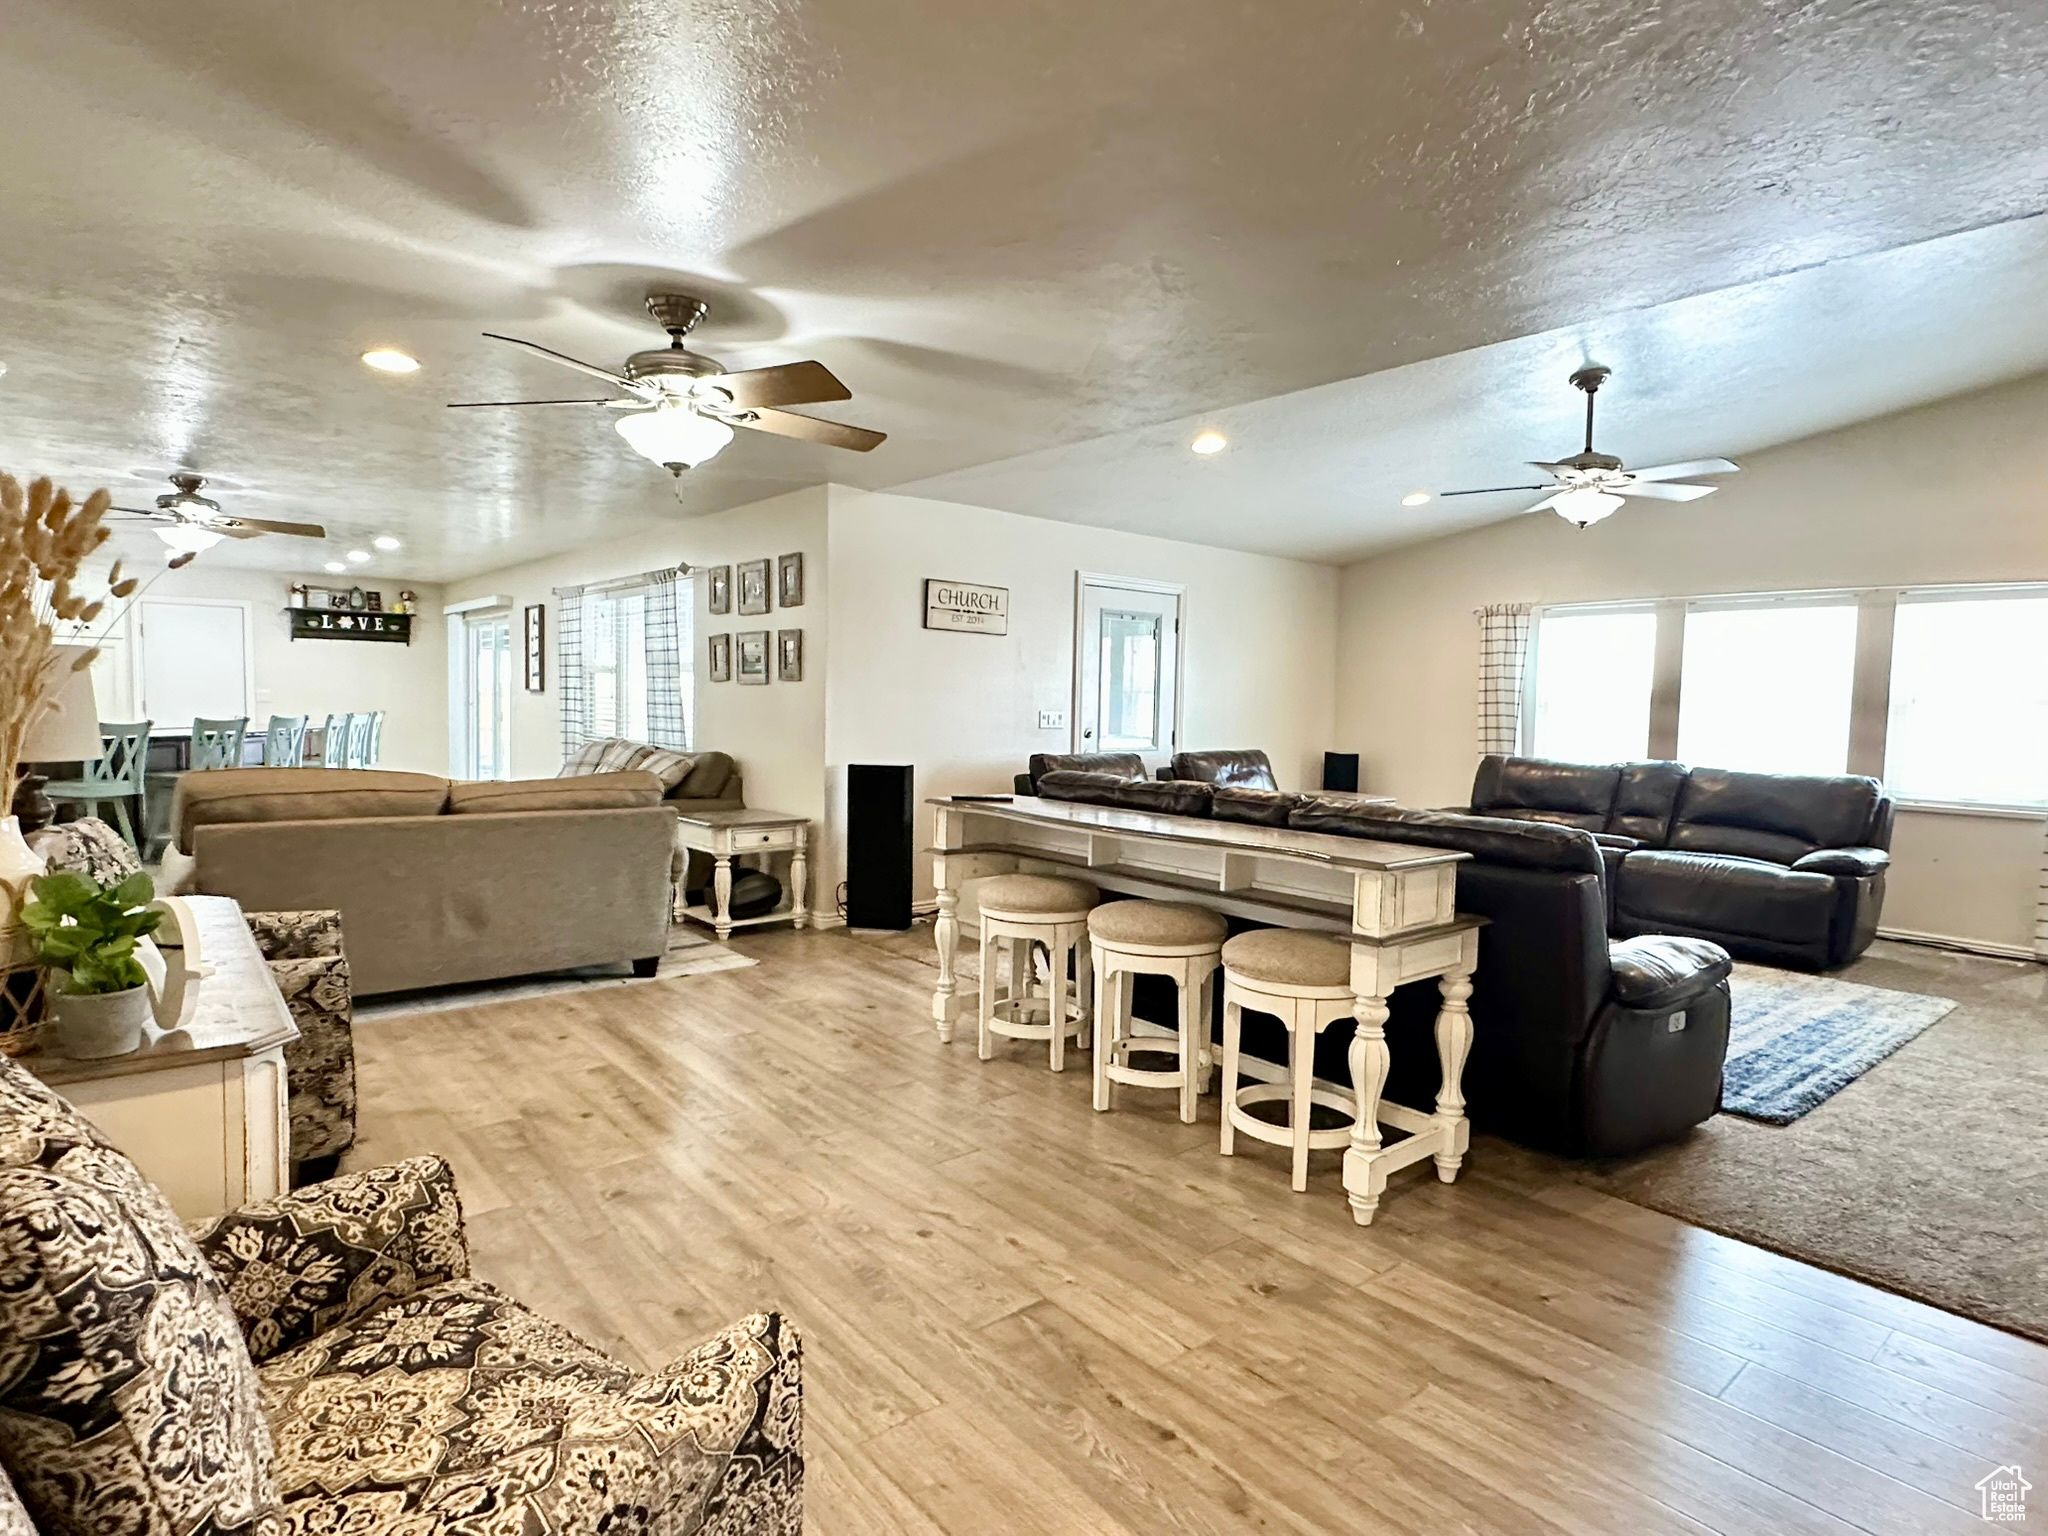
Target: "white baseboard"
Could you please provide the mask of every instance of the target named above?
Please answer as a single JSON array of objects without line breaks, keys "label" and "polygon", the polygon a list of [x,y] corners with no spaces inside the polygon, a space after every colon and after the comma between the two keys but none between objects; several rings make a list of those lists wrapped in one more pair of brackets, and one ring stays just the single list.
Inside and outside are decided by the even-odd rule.
[{"label": "white baseboard", "polygon": [[845,926],[845,918],[836,912],[827,914],[813,912],[809,919],[809,925],[813,928],[822,930]]},{"label": "white baseboard", "polygon": [[1997,958],[2025,960],[2039,962],[2044,958],[2031,948],[1880,926],[1876,935],[1881,938]]}]

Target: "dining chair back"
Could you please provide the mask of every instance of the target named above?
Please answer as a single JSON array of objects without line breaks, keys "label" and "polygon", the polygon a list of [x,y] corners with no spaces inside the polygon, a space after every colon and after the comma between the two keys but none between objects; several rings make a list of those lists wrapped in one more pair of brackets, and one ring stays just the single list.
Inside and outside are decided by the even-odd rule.
[{"label": "dining chair back", "polygon": [[135,821],[130,816],[128,801],[134,799],[141,810],[145,795],[145,772],[152,722],[100,722],[102,753],[96,762],[85,764],[81,779],[50,782],[43,791],[51,800],[84,805],[86,815],[98,817],[102,802],[112,802],[121,833],[131,846],[138,846]]},{"label": "dining chair back", "polygon": [[219,719],[197,718],[193,721],[188,764],[189,771],[206,771],[240,767],[248,719],[244,717]]},{"label": "dining chair back", "polygon": [[378,766],[381,756],[381,736],[386,711],[378,710],[372,713],[366,757],[363,766],[374,768]]},{"label": "dining chair back", "polygon": [[350,713],[347,719],[347,732],[345,766],[352,768],[366,768],[370,766],[370,747],[373,719],[369,712]]},{"label": "dining chair back", "polygon": [[347,745],[349,714],[330,714],[326,716],[322,735],[321,754],[321,766],[331,768],[347,767]]},{"label": "dining chair back", "polygon": [[263,766],[268,767],[297,767],[302,765],[304,742],[308,721],[308,716],[287,716],[271,715],[264,739]]}]

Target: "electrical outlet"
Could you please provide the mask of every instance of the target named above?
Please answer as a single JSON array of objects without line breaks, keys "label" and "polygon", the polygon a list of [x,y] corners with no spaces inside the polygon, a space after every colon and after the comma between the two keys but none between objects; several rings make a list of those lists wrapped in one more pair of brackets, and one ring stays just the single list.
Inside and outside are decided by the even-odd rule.
[{"label": "electrical outlet", "polygon": [[1038,727],[1042,730],[1064,729],[1067,724],[1067,716],[1064,711],[1052,710],[1040,710],[1038,714]]}]

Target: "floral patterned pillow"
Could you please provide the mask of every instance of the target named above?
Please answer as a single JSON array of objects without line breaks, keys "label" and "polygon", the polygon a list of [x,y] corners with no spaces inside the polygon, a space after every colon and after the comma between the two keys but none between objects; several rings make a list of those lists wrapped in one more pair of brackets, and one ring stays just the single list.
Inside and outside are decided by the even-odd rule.
[{"label": "floral patterned pillow", "polygon": [[87,817],[33,833],[27,841],[51,871],[70,870],[84,874],[104,885],[112,885],[143,868],[140,857],[111,825],[97,818]]},{"label": "floral patterned pillow", "polygon": [[259,1406],[257,1376],[242,1334],[214,1273],[163,1197],[72,1108],[19,1065],[0,1057],[0,1463],[42,1532],[118,1532],[141,1536],[255,1530],[276,1514],[271,1438]]}]

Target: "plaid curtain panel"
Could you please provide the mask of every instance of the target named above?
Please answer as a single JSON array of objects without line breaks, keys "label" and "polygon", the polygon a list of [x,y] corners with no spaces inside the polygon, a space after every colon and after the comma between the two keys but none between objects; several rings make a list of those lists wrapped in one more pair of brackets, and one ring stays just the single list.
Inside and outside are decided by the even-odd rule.
[{"label": "plaid curtain panel", "polygon": [[567,763],[588,740],[587,686],[582,661],[582,595],[580,590],[557,591],[555,608],[556,680],[561,712],[561,743],[563,760]]},{"label": "plaid curtain panel", "polygon": [[691,653],[690,624],[680,599],[682,589],[673,570],[652,574],[645,587],[644,630],[647,729],[651,745],[684,751],[691,745],[687,690],[685,686],[686,658]]},{"label": "plaid curtain panel", "polygon": [[1479,754],[1514,754],[1519,750],[1523,702],[1524,670],[1530,636],[1531,604],[1495,604],[1480,610],[1481,644],[1477,729]]}]

